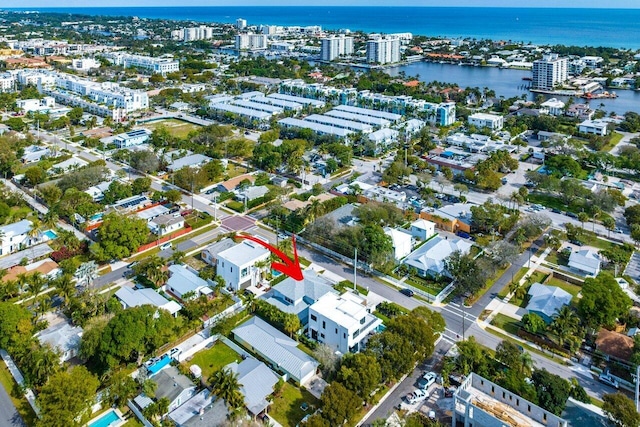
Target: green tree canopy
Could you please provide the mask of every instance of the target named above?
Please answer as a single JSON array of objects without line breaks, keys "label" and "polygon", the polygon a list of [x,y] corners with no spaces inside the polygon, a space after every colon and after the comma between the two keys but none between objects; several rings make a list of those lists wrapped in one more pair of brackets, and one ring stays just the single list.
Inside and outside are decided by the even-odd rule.
[{"label": "green tree canopy", "polygon": [[622,393],[618,392],[611,394],[605,394],[603,397],[603,402],[602,410],[611,421],[618,427],[636,427],[640,426],[640,415],[637,411],[634,402]]},{"label": "green tree canopy", "polygon": [[322,417],[326,419],[330,425],[335,426],[343,425],[347,421],[351,420],[357,413],[362,404],[362,399],[339,382],[334,382],[324,390],[321,398],[322,410]]},{"label": "green tree canopy", "polygon": [[584,323],[591,328],[597,328],[600,326],[614,327],[616,319],[626,314],[631,307],[632,303],[631,299],[627,296],[610,273],[606,272],[601,272],[597,277],[585,279],[582,289],[582,297],[578,304],[578,311]]},{"label": "green tree canopy", "polygon": [[95,257],[99,261],[107,261],[113,259],[122,259],[127,257],[134,253],[142,244],[146,243],[149,233],[146,221],[135,217],[121,215],[114,213],[110,213],[103,217],[103,223],[99,230],[99,241],[91,246],[91,250]]}]

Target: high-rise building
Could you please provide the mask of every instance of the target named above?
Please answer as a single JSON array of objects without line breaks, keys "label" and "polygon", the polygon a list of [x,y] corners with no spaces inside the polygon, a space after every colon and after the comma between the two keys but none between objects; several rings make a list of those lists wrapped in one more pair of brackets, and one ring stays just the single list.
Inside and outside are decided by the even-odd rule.
[{"label": "high-rise building", "polygon": [[236,50],[259,50],[267,48],[268,36],[261,34],[245,33],[247,34],[240,34],[236,35],[235,40],[235,46]]},{"label": "high-rise building", "polygon": [[247,22],[245,19],[239,18],[236,21],[236,28],[239,30],[241,30],[247,27]]},{"label": "high-rise building", "polygon": [[567,58],[562,58],[557,55],[559,54],[547,54],[541,59],[535,60],[533,63],[532,76],[532,89],[552,90],[556,85],[561,84],[568,79],[568,62]]},{"label": "high-rise building", "polygon": [[381,37],[379,38],[367,41],[366,50],[367,62],[380,64],[395,63],[400,61],[400,40],[397,38]]},{"label": "high-rise building", "polygon": [[321,59],[325,61],[331,61],[338,57],[353,54],[354,47],[354,41],[353,37],[349,37],[342,35],[338,36],[334,36],[321,39]]}]

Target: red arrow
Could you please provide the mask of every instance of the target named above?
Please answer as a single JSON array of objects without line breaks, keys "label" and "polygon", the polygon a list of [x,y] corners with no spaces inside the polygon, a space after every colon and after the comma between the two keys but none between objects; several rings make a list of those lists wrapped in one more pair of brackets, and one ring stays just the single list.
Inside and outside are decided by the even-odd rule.
[{"label": "red arrow", "polygon": [[271,267],[276,270],[292,278],[297,281],[303,280],[303,274],[301,269],[297,252],[296,241],[295,235],[292,236],[292,244],[294,255],[294,259],[292,260],[284,253],[277,248],[262,240],[254,236],[246,235],[236,235],[237,238],[250,240],[259,244],[267,249],[280,258],[285,263],[280,263],[272,262]]}]

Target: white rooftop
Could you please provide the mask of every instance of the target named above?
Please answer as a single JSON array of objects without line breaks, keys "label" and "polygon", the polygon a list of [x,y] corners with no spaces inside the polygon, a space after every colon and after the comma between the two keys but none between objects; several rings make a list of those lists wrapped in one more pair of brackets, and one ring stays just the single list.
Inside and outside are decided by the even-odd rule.
[{"label": "white rooftop", "polygon": [[268,255],[269,251],[264,247],[254,242],[245,240],[244,241],[230,248],[218,253],[218,259],[223,259],[233,263],[234,264],[240,266],[254,262]]}]

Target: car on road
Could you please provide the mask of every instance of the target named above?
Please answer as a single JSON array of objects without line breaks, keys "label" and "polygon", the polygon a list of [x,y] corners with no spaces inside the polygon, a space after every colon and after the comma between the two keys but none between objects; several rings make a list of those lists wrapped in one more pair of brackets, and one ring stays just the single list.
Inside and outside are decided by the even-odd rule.
[{"label": "car on road", "polygon": [[172,244],[169,242],[168,242],[161,244],[159,248],[162,252],[162,250],[170,249],[172,248]]},{"label": "car on road", "polygon": [[618,389],[619,385],[617,381],[608,374],[604,373],[603,373],[599,375],[599,381],[616,389]]},{"label": "car on road", "polygon": [[562,211],[561,210],[556,208],[552,208],[551,210],[553,213],[562,214]]},{"label": "car on road", "polygon": [[615,230],[616,233],[623,233],[623,231],[620,227],[616,227]]},{"label": "car on road", "polygon": [[435,383],[437,378],[437,374],[433,372],[427,372],[417,381],[418,387],[422,390],[427,390],[431,385]]},{"label": "car on road", "polygon": [[414,295],[414,291],[410,289],[406,288],[404,288],[400,290],[400,294],[401,293],[406,296],[411,297],[415,296]]},{"label": "car on road", "polygon": [[571,218],[577,219],[578,217],[578,215],[572,212],[566,212],[566,215]]},{"label": "car on road", "polygon": [[425,400],[429,397],[426,391],[420,389],[416,389],[411,393],[406,396],[406,401],[410,404],[414,404]]},{"label": "car on road", "polygon": [[176,348],[171,349],[168,354],[169,354],[169,357],[176,358],[182,353],[182,350],[178,347],[174,347]]},{"label": "car on road", "polygon": [[159,360],[160,362],[160,357],[153,357],[143,364],[147,367],[149,367],[158,362]]}]

